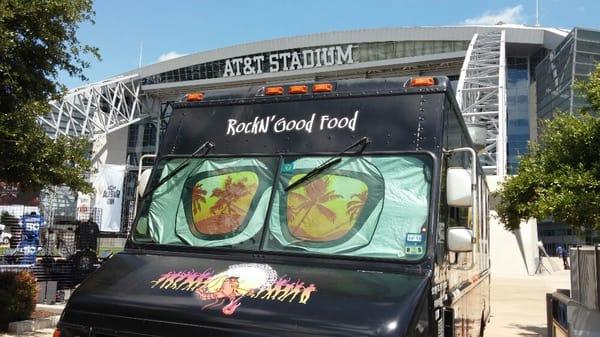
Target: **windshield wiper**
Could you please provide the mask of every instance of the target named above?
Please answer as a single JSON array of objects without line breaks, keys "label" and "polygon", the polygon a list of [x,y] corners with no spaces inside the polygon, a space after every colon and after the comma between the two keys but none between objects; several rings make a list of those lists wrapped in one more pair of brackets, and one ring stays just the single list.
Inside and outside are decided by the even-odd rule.
[{"label": "windshield wiper", "polygon": [[355,153],[362,153],[367,145],[370,144],[370,140],[366,137],[364,137],[352,144],[342,151],[336,155],[330,158],[322,164],[316,167],[311,170],[305,175],[293,183],[287,186],[284,190],[286,192],[319,174],[320,173],[337,164],[342,161],[341,155],[346,154],[350,150],[362,144],[362,147]]},{"label": "windshield wiper", "polygon": [[[211,141],[207,141],[198,147],[190,156],[186,158],[186,160],[179,165],[171,172],[163,178],[154,186],[147,192],[141,198],[144,199],[149,195],[150,195],[159,187],[189,165],[191,158],[200,158],[207,155],[215,146]],[[206,150],[203,153],[199,154],[202,150]]]}]

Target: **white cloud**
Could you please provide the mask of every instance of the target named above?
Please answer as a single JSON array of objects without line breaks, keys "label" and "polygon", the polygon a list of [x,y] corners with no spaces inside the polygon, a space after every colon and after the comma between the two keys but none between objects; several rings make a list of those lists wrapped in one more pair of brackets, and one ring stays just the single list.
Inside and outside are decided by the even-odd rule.
[{"label": "white cloud", "polygon": [[523,13],[523,5],[516,5],[518,6],[510,7],[506,8],[499,11],[485,11],[482,15],[472,18],[468,18],[461,22],[462,24],[473,25],[494,25],[500,22],[507,23],[520,24],[524,24],[526,21],[526,17]]},{"label": "white cloud", "polygon": [[160,55],[157,61],[157,62],[161,62],[176,58],[181,57],[186,55],[188,54],[178,53],[175,51],[170,51],[166,53]]}]

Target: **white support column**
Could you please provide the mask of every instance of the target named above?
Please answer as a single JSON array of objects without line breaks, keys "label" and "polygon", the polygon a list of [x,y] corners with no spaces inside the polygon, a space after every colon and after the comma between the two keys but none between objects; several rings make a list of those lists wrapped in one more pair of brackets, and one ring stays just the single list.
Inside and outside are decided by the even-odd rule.
[{"label": "white support column", "polygon": [[501,176],[506,175],[506,138],[506,73],[505,34],[504,30],[474,35],[469,45],[458,82],[457,91],[457,100],[464,118],[467,123],[486,127],[486,140],[479,152],[480,161],[486,173]]},{"label": "white support column", "polygon": [[507,174],[507,113],[506,106],[507,102],[506,91],[506,63],[505,40],[505,31],[500,32],[501,33],[499,62],[498,81],[498,137],[496,149],[497,153],[497,170],[496,175],[503,176]]}]

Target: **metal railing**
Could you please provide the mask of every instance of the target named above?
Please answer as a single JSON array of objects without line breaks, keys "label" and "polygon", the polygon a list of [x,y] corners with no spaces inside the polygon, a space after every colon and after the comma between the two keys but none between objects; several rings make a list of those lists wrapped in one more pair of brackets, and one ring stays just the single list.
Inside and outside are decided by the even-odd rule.
[{"label": "metal railing", "polygon": [[600,310],[600,244],[590,246],[578,246],[570,249],[571,271],[571,288],[572,298],[586,307],[591,310]]},{"label": "metal railing", "polygon": [[600,311],[587,308],[581,303],[569,297],[569,291],[564,289],[560,289],[555,292],[546,295],[547,318],[547,337],[600,337]]},{"label": "metal railing", "polygon": [[569,328],[568,319],[568,305],[572,300],[569,296],[569,291],[562,289],[555,292],[546,294],[547,320],[548,337],[564,337],[569,336],[568,332]]}]

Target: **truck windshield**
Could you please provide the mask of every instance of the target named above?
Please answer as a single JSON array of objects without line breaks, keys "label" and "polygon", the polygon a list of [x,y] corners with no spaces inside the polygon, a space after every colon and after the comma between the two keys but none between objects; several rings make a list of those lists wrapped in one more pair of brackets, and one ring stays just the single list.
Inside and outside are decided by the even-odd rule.
[{"label": "truck windshield", "polygon": [[[405,155],[344,156],[339,163],[300,184],[292,185],[307,173],[330,158],[321,156],[213,158],[208,157],[192,159],[184,169],[149,195],[144,202],[134,233],[135,242],[165,245],[186,245],[198,247],[214,247],[258,251],[276,251],[328,255],[339,255],[416,260],[425,254],[431,183],[431,159],[427,155]],[[162,161],[157,179],[165,177],[185,159],[176,158]]]}]

